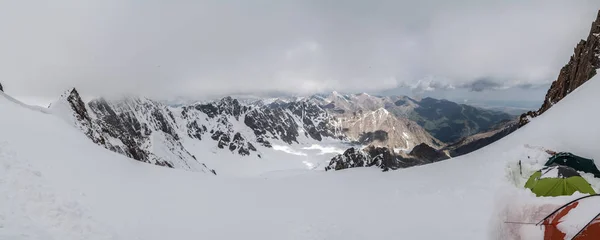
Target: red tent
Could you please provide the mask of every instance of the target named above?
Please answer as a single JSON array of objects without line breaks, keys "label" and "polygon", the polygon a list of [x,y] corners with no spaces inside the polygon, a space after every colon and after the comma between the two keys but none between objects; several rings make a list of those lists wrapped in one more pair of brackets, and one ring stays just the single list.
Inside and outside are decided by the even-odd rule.
[{"label": "red tent", "polygon": [[536,225],[544,225],[544,240],[562,240],[566,239],[577,240],[596,240],[600,239],[600,193],[579,198],[568,203],[557,209],[542,220]]}]

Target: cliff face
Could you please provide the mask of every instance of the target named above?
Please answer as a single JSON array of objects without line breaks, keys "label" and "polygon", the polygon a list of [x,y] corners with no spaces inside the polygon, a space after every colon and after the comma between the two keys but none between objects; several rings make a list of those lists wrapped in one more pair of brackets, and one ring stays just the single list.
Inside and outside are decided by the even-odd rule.
[{"label": "cliff face", "polygon": [[600,69],[600,12],[599,10],[597,18],[592,24],[589,35],[586,40],[581,40],[574,49],[574,53],[567,64],[562,68],[557,79],[552,84],[545,97],[544,103],[539,110],[526,113],[520,116],[519,127],[528,123],[529,119],[537,116],[543,113],[578,87],[596,75],[598,67]]}]

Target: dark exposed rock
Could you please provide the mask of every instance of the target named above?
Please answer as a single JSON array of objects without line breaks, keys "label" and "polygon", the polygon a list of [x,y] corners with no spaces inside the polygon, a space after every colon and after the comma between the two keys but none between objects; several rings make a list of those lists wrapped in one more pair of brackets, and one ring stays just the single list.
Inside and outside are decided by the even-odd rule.
[{"label": "dark exposed rock", "polygon": [[245,112],[249,110],[249,106],[242,106],[239,101],[228,96],[215,103],[202,104],[196,105],[196,109],[205,113],[211,118],[217,117],[219,115],[229,115],[235,117],[236,120],[239,120],[240,115]]},{"label": "dark exposed rock", "polygon": [[165,167],[174,168],[172,164],[168,162],[164,161],[156,161],[155,164],[156,165]]},{"label": "dark exposed rock", "polygon": [[523,126],[528,123],[530,119],[538,116],[546,111],[578,87],[596,75],[598,67],[600,69],[600,10],[596,19],[592,24],[590,32],[586,40],[581,40],[575,47],[574,52],[569,61],[561,70],[557,79],[552,84],[545,97],[544,102],[538,110],[529,112],[522,115],[519,120],[519,127]]},{"label": "dark exposed rock", "polygon": [[349,148],[342,154],[338,155],[331,159],[330,163],[325,169],[326,171],[331,170],[340,170],[350,168],[359,167],[363,167],[372,166],[372,160],[370,156],[366,153],[356,148]]},{"label": "dark exposed rock", "polygon": [[384,142],[388,140],[388,133],[382,130],[378,130],[374,132],[366,132],[359,135],[358,142],[361,144],[369,144],[373,142],[373,141],[377,141]]},{"label": "dark exposed rock", "polygon": [[439,151],[430,146],[425,143],[423,143],[414,147],[410,153],[408,154],[418,159],[425,160],[430,162],[434,162],[442,160],[448,159],[448,156],[441,151]]},{"label": "dark exposed rock", "polygon": [[2,85],[0,82],[0,91],[4,92],[4,90]]},{"label": "dark exposed rock", "polygon": [[91,121],[85,105],[76,89],[72,89],[67,97],[67,100],[70,105],[74,111],[76,116],[77,120]]},{"label": "dark exposed rock", "polygon": [[197,120],[193,120],[195,121],[192,121],[187,124],[188,130],[188,135],[193,138],[200,140],[202,140],[202,136],[207,130],[206,126],[202,125],[202,127],[200,127]]},{"label": "dark exposed rock", "polygon": [[279,139],[289,144],[298,143],[297,138],[299,136],[298,131],[298,124],[294,121],[293,117],[280,108],[273,109],[267,108],[262,109],[255,109],[248,112],[244,119],[244,123],[252,130],[256,136],[264,139],[269,138]]},{"label": "dark exposed rock", "polygon": [[371,167],[374,165],[380,167],[384,171],[395,170],[401,167],[402,163],[401,164],[402,159],[398,156],[393,153],[389,148],[383,147],[377,147],[371,146],[366,149],[366,151],[372,159]]},{"label": "dark exposed rock", "polygon": [[382,169],[384,171],[393,170],[431,163],[437,161],[443,160],[448,158],[440,152],[424,144],[413,153],[417,155],[401,155],[395,153],[386,147],[380,147],[370,146],[361,150],[356,148],[349,148],[342,154],[340,154],[332,158],[325,170],[340,170],[349,168],[364,167],[370,167],[375,166]]}]

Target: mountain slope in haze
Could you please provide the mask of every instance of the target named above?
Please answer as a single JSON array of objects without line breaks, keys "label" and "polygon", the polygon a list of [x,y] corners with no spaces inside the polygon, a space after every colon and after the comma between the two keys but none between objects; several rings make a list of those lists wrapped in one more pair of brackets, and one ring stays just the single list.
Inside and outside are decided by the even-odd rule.
[{"label": "mountain slope in haze", "polygon": [[[411,112],[405,113],[408,118],[416,122],[430,132],[434,136],[444,142],[449,143],[455,142],[461,138],[490,130],[493,125],[505,120],[511,119],[514,117],[506,113],[478,108],[463,104],[459,104],[445,100],[439,100],[431,98],[424,98],[418,102],[418,106]],[[406,103],[397,101],[395,104],[401,106]]]},{"label": "mountain slope in haze", "polygon": [[415,122],[429,132],[434,138],[446,143],[452,143],[463,137],[490,130],[490,128],[501,121],[514,118],[513,116],[503,112],[478,108],[463,104],[459,104],[445,100],[439,100],[431,98],[426,98],[419,100],[404,96],[388,96],[384,97],[374,96],[365,93],[344,95],[334,92],[328,95],[316,95],[311,97],[310,100],[316,103],[329,111],[333,114],[342,115],[352,115],[360,111],[364,112],[375,111],[382,108],[392,113],[399,118],[406,118]]},{"label": "mountain slope in haze", "polygon": [[518,122],[515,118],[515,120],[508,120],[500,123],[495,126],[489,131],[480,133],[460,139],[460,140],[452,144],[446,146],[440,151],[444,152],[453,157],[464,155],[482,148],[510,134],[518,129]]},{"label": "mountain slope in haze", "polygon": [[[569,151],[594,159],[600,159],[597,144],[600,140],[600,129],[597,124],[600,114],[592,110],[598,101],[600,78],[596,77],[578,88],[546,112],[512,134],[473,153],[446,161],[383,173],[366,168],[328,173],[316,172],[291,173],[247,178],[229,178],[159,167],[134,161],[96,145],[78,130],[43,109],[25,106],[11,100],[0,93],[0,204],[0,239],[147,239],[271,239],[392,239],[401,236],[408,239],[509,239],[501,235],[490,235],[508,220],[497,213],[502,212],[503,196],[510,196],[511,203],[544,204],[549,200],[537,198],[530,192],[510,182],[507,162],[540,155],[523,145],[541,146],[558,151]],[[568,202],[573,197],[553,198],[557,205]],[[358,208],[357,203],[372,203],[375,199],[377,203]],[[522,205],[512,205],[510,210],[521,209]],[[534,227],[527,230],[540,232],[539,228]],[[432,218],[443,224],[432,223]],[[562,129],[554,126],[571,126]],[[492,225],[495,218],[499,225]]]},{"label": "mountain slope in haze", "polygon": [[589,35],[586,40],[581,40],[575,47],[574,52],[569,61],[561,70],[557,79],[552,84],[545,97],[544,102],[540,108],[536,111],[531,111],[520,116],[519,127],[528,123],[530,119],[542,114],[577,88],[596,75],[598,67],[600,69],[600,12],[599,10],[596,20],[592,23]]},{"label": "mountain slope in haze", "polygon": [[361,144],[366,145],[385,146],[394,149],[401,149],[406,151],[410,151],[414,147],[419,144],[424,143],[437,148],[441,147],[443,143],[433,137],[424,129],[415,123],[405,118],[399,118],[382,108],[377,110],[367,112],[359,111],[350,116],[338,116],[342,125],[342,130],[346,136]]}]

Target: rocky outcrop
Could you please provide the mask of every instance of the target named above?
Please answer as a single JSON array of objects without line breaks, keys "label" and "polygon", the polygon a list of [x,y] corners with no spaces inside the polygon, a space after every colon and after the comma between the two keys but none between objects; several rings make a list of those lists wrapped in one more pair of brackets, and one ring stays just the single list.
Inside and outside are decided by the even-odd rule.
[{"label": "rocky outcrop", "polygon": [[419,144],[410,154],[396,153],[386,147],[380,147],[370,146],[364,149],[352,148],[347,149],[343,154],[340,154],[331,159],[330,163],[325,168],[326,171],[333,170],[340,170],[359,167],[376,167],[380,168],[384,171],[386,171],[426,164],[447,159],[449,158],[441,152],[425,144]]},{"label": "rocky outcrop", "polygon": [[360,167],[370,167],[375,166],[382,169],[383,171],[394,170],[400,168],[400,163],[398,157],[394,154],[388,148],[372,146],[362,150],[355,148],[349,148],[342,154],[338,155],[333,158],[325,169],[326,171],[333,170],[339,170]]},{"label": "rocky outcrop", "polygon": [[0,82],[0,91],[4,92],[4,90],[2,85]]},{"label": "rocky outcrop", "polygon": [[447,159],[450,158],[442,151],[440,151],[430,146],[425,143],[423,143],[414,147],[410,153],[408,154],[415,158],[431,162],[434,162]]},{"label": "rocky outcrop", "polygon": [[349,148],[342,154],[338,155],[331,159],[330,163],[325,169],[326,171],[333,170],[340,170],[349,168],[362,167],[369,167],[374,164],[371,157],[365,152],[359,149],[355,148]]},{"label": "rocky outcrop", "polygon": [[596,75],[598,67],[600,69],[600,12],[599,10],[597,18],[592,24],[589,35],[586,40],[581,40],[575,47],[574,52],[569,61],[561,70],[557,79],[552,84],[545,97],[544,102],[538,111],[531,111],[522,115],[519,120],[519,127],[528,123],[530,119],[542,114],[550,108],[556,103],[561,100],[578,87]]}]

